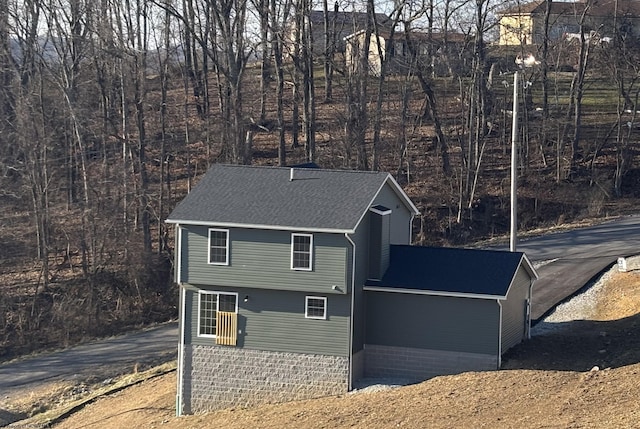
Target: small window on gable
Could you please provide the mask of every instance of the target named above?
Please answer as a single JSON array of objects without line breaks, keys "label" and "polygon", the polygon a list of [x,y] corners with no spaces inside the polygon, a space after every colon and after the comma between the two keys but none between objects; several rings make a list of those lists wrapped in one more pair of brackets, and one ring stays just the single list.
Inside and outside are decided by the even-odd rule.
[{"label": "small window on gable", "polygon": [[305,270],[310,271],[312,270],[313,248],[313,236],[310,234],[303,234],[293,233],[291,237],[291,268],[295,270]]},{"label": "small window on gable", "polygon": [[220,229],[209,229],[209,239],[208,260],[209,264],[222,265],[229,265],[229,231]]},{"label": "small window on gable", "polygon": [[327,315],[327,297],[306,296],[305,303],[305,318],[314,319],[320,319],[325,320]]}]

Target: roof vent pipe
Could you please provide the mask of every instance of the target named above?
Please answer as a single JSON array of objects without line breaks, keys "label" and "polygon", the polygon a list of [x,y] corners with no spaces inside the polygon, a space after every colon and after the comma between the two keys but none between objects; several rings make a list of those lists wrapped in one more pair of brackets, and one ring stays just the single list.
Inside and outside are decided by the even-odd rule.
[{"label": "roof vent pipe", "polygon": [[294,168],[290,168],[290,176],[289,180],[292,181],[294,180]]}]

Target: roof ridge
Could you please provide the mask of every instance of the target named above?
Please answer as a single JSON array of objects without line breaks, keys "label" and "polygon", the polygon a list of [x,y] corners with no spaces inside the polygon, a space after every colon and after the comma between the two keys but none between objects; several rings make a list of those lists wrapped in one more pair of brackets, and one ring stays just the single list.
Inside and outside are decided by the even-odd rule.
[{"label": "roof ridge", "polygon": [[217,163],[212,165],[213,167],[218,166],[224,167],[243,168],[247,168],[277,170],[289,170],[293,169],[314,172],[338,172],[343,173],[366,174],[385,174],[390,175],[391,173],[383,171],[353,170],[355,169],[339,169],[335,168],[331,169],[324,168],[310,169],[302,167],[290,166],[281,166],[259,165],[230,164],[221,163]]}]

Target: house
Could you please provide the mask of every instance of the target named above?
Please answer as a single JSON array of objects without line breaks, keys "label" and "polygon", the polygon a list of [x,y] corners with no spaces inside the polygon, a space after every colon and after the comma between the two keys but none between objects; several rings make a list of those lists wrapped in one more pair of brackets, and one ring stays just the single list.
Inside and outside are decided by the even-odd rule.
[{"label": "house", "polygon": [[[313,43],[312,48],[314,55],[322,55],[325,51],[325,40],[326,36],[325,23],[325,16],[328,26],[331,39],[335,44],[333,52],[340,53],[344,53],[345,48],[344,37],[367,27],[368,15],[366,12],[347,11],[329,11],[325,14],[324,10],[311,10],[309,16],[309,23],[311,30],[311,35]],[[391,31],[392,21],[385,13],[375,13],[376,21],[379,28],[387,31]],[[289,32],[288,40],[292,43],[295,41],[296,26],[292,26]]]},{"label": "house", "polygon": [[[601,38],[610,38],[613,34],[615,25],[619,31],[626,35],[636,37],[640,36],[640,2],[633,0],[600,0],[602,1],[552,2],[549,20],[549,40],[554,41],[567,39],[567,35],[580,33],[580,23],[584,14],[583,26],[587,35],[597,34]],[[522,45],[541,44],[544,36],[544,22],[546,10],[546,1],[538,0],[530,3],[520,4],[505,10],[499,13],[499,45]]]},{"label": "house", "polygon": [[[388,73],[403,73],[414,67],[417,60],[430,65],[438,75],[448,74],[452,70],[459,70],[464,68],[466,35],[455,32],[435,32],[429,33],[414,31],[409,33],[399,32],[379,31],[377,35],[371,34],[368,52],[368,75],[380,76],[383,60],[389,56]],[[360,73],[359,69],[362,49],[365,43],[366,31],[361,30],[345,37],[345,56],[346,70],[350,73]],[[413,49],[410,49],[409,43],[413,43]]]},{"label": "house", "polygon": [[201,412],[233,406],[302,399],[345,393],[362,377],[390,374],[417,381],[439,374],[498,369],[505,351],[528,336],[531,289],[536,274],[523,253],[411,247],[411,224],[418,210],[389,173],[377,172],[243,166],[214,165],[166,220],[176,226],[175,279],[180,288],[177,414]]}]

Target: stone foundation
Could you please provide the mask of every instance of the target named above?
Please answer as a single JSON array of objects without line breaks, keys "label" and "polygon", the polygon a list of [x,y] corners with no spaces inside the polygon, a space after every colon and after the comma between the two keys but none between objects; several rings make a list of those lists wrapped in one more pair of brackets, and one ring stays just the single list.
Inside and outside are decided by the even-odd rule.
[{"label": "stone foundation", "polygon": [[471,353],[409,348],[375,345],[365,345],[365,354],[364,371],[365,377],[392,377],[403,378],[409,381],[417,382],[441,375],[447,375],[470,371],[496,370],[498,366],[497,356]]},{"label": "stone foundation", "polygon": [[347,357],[330,356],[251,350],[233,347],[215,346],[185,345],[184,354],[185,363],[183,367],[183,413],[199,413],[237,406],[246,407],[262,403],[285,402],[346,393],[348,389],[349,362]]}]

